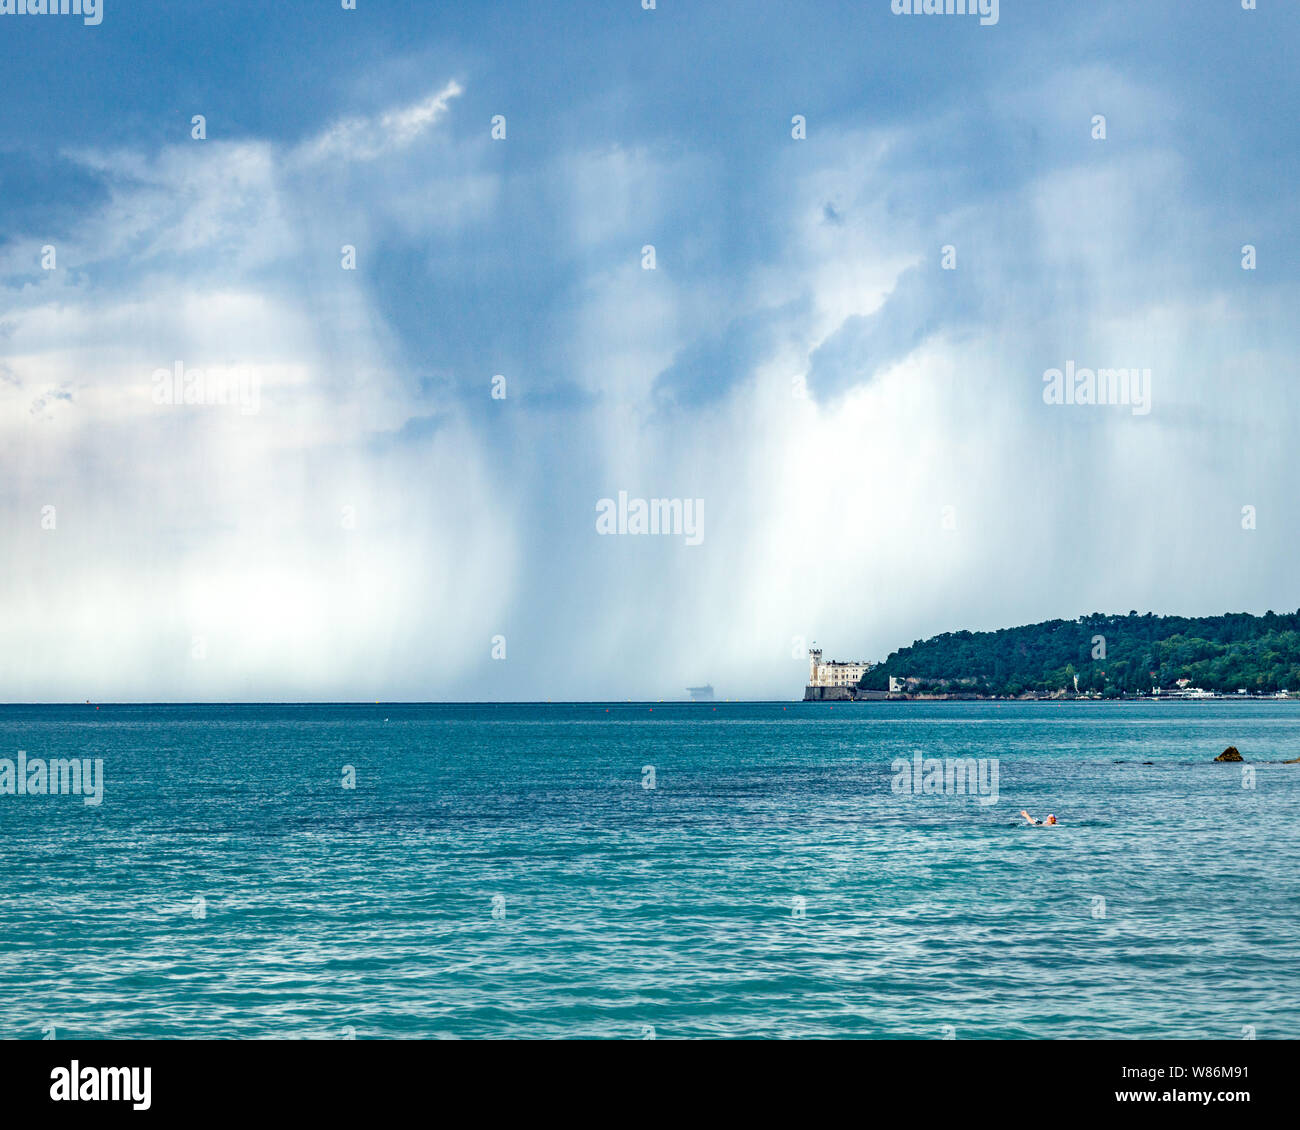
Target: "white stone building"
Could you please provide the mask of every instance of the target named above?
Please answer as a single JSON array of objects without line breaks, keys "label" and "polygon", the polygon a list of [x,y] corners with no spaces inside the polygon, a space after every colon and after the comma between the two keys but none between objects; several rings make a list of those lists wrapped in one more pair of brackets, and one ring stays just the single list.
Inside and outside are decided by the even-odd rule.
[{"label": "white stone building", "polygon": [[850,662],[834,661],[824,662],[822,650],[815,647],[809,651],[810,671],[808,685],[812,687],[851,687],[856,685],[873,664],[867,661]]}]

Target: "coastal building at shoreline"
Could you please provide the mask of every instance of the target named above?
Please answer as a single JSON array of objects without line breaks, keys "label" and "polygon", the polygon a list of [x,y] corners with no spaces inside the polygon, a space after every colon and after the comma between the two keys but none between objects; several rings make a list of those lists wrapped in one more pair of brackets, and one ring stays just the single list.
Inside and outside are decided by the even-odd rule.
[{"label": "coastal building at shoreline", "polygon": [[874,664],[867,661],[833,661],[824,662],[822,649],[814,648],[809,651],[810,669],[808,687],[854,687]]},{"label": "coastal building at shoreline", "polygon": [[1180,699],[1196,699],[1226,697],[1199,687],[1191,687],[1189,679],[1179,679],[1176,683],[1176,689],[1163,689],[1159,687],[1152,687],[1151,698]]},{"label": "coastal building at shoreline", "polygon": [[862,678],[875,664],[868,661],[824,661],[822,650],[814,645],[809,651],[809,676],[804,696],[805,701],[822,700],[852,700],[863,697],[885,697],[884,693],[859,691],[857,685]]}]

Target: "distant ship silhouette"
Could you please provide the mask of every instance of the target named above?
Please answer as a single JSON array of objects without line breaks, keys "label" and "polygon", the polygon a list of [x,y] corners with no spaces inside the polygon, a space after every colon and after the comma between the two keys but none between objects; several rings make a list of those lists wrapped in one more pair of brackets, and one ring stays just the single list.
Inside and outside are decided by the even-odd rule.
[{"label": "distant ship silhouette", "polygon": [[710,685],[695,687],[688,687],[687,689],[689,700],[696,702],[712,701],[714,697],[714,688]]}]

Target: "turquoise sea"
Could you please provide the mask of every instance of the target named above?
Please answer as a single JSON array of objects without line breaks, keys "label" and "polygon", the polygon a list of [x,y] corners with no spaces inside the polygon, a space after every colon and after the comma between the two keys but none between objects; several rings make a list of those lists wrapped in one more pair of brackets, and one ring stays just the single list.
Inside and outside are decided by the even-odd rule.
[{"label": "turquoise sea", "polygon": [[[1300,764],[1300,703],[1143,704],[902,703],[0,707],[0,758],[103,758],[103,804],[88,807],[79,796],[0,796],[0,1036],[24,1038],[847,1037],[1300,1038]],[[892,761],[924,757],[998,759],[998,799],[895,792]],[[1211,761],[1228,743],[1239,747],[1254,773]],[[1058,815],[1058,828],[1030,828],[1017,812]]]}]

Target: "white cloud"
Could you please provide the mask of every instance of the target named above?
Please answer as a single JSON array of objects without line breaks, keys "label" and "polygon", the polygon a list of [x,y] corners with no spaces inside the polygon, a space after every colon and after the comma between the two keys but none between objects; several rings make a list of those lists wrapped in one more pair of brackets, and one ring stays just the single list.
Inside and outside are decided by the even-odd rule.
[{"label": "white cloud", "polygon": [[415,103],[371,116],[358,116],[339,120],[319,135],[297,148],[290,159],[292,165],[311,165],[331,160],[370,161],[408,146],[422,136],[447,113],[451,101],[464,91],[453,79],[440,90]]},{"label": "white cloud", "polygon": [[[486,646],[514,586],[519,554],[510,509],[490,457],[453,405],[431,403],[412,389],[385,320],[358,273],[340,270],[336,241],[305,242],[303,217],[337,211],[339,203],[304,171],[305,160],[370,159],[409,148],[441,117],[461,88],[452,82],[430,98],[369,120],[341,123],[305,149],[285,152],[267,143],[193,143],[149,154],[83,154],[113,185],[109,205],[88,215],[59,255],[61,270],[25,287],[5,323],[5,379],[0,382],[0,442],[8,483],[0,499],[11,584],[0,593],[0,618],[22,643],[0,656],[0,678],[10,699],[368,698],[427,693],[462,675],[471,640]],[[180,361],[187,370],[246,365],[262,382],[257,415],[218,405],[159,405],[151,398],[153,373]],[[437,415],[436,443],[394,441],[409,420]],[[45,506],[55,507],[55,529],[40,526]]]}]

